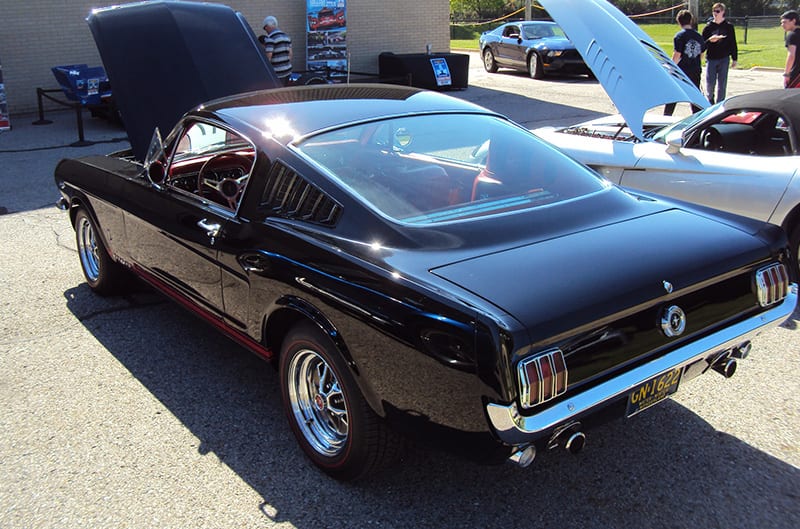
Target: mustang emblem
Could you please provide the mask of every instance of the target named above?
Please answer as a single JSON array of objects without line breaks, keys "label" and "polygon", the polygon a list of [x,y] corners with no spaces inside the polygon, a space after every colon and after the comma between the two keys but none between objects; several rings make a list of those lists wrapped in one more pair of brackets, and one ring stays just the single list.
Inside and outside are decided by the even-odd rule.
[{"label": "mustang emblem", "polygon": [[662,330],[667,337],[673,337],[681,335],[684,331],[686,327],[686,317],[684,311],[676,305],[673,305],[664,310],[661,320],[661,326]]}]

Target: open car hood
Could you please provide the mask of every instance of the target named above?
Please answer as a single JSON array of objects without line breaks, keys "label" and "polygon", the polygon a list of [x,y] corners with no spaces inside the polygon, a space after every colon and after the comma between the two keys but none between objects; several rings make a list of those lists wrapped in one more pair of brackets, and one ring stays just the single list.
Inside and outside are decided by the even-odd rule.
[{"label": "open car hood", "polygon": [[166,136],[185,112],[209,100],[243,92],[281,86],[249,26],[241,14],[224,5],[196,2],[158,1],[130,4],[93,10],[87,19],[110,81],[114,100],[123,120],[134,155],[139,161],[144,159],[153,131],[157,126]]},{"label": "open car hood", "polygon": [[683,72],[658,46],[652,39],[625,15],[605,0],[540,0],[539,2],[567,34],[623,117],[636,137],[644,140],[644,117],[646,112],[656,106],[674,102],[688,102],[704,108],[710,104],[700,91]]}]

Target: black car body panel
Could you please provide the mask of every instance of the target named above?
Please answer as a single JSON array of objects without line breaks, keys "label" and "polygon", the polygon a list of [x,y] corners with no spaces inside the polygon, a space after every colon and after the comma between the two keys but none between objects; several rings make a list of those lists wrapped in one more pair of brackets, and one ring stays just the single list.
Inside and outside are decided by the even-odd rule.
[{"label": "black car body panel", "polygon": [[241,14],[224,5],[194,2],[156,1],[93,10],[87,19],[112,85],[115,102],[119,110],[135,155],[139,160],[144,159],[154,126],[169,132],[183,114],[192,108],[209,100],[237,93],[281,86],[255,36]]}]

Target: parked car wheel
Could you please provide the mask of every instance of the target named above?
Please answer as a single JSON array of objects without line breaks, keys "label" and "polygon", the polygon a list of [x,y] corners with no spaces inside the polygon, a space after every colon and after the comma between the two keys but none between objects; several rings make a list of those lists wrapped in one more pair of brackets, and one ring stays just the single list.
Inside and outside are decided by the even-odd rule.
[{"label": "parked car wheel", "polygon": [[494,57],[493,53],[490,48],[486,48],[483,53],[483,64],[486,71],[490,73],[495,73],[498,71],[498,67]]},{"label": "parked car wheel", "polygon": [[540,58],[536,52],[532,52],[528,59],[528,72],[531,78],[536,79],[542,79],[544,76],[544,72],[542,63]]},{"label": "parked car wheel", "polygon": [[80,209],[77,213],[75,220],[76,241],[82,270],[88,285],[95,292],[101,295],[111,295],[121,292],[127,284],[127,273],[124,268],[111,258],[102,240],[94,223],[85,210]]},{"label": "parked car wheel", "polygon": [[303,450],[315,465],[334,478],[346,481],[358,479],[378,470],[394,460],[400,453],[400,441],[370,408],[333,343],[321,330],[311,323],[303,323],[294,327],[285,338],[281,352],[279,369],[283,402],[292,430]]}]

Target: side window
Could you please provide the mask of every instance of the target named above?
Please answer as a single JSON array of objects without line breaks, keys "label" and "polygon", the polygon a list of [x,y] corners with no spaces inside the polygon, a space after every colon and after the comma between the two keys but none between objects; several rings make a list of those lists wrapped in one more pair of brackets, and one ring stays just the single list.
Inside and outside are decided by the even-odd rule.
[{"label": "side window", "polygon": [[255,150],[248,141],[236,133],[224,128],[208,123],[195,121],[187,123],[180,135],[173,141],[171,162],[167,171],[166,186],[203,198],[233,211],[237,209],[254,164]]}]

